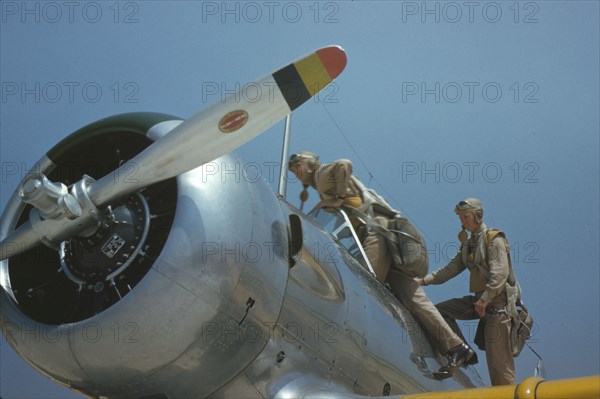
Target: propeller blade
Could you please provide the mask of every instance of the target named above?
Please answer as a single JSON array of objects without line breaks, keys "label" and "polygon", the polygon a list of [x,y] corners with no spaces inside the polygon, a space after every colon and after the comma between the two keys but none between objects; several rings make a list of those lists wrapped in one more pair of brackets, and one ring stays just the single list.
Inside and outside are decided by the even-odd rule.
[{"label": "propeller blade", "polygon": [[[323,48],[255,82],[250,83],[243,87],[238,94],[228,96],[224,102],[215,104],[186,120],[134,158],[110,174],[91,184],[89,190],[89,195],[93,203],[100,206],[124,195],[155,183],[181,174],[219,157],[246,143],[272,126],[321,90],[341,73],[346,64],[346,54],[340,47],[332,46]],[[241,94],[253,86],[260,89],[261,96],[251,101]]]},{"label": "propeller blade", "polygon": [[[256,137],[307,101],[334,80],[345,68],[347,60],[344,50],[336,45],[320,49],[256,81],[243,86],[237,94],[230,95],[222,102],[217,103],[191,117],[116,170],[96,181],[92,181],[83,185],[86,198],[93,206],[101,207],[117,199],[142,188],[184,173],[227,153]],[[62,217],[57,219],[39,219],[32,225],[31,221],[26,222],[0,243],[0,260],[19,254],[43,241],[54,245],[68,237],[89,228],[88,221],[75,218],[71,220]],[[256,99],[248,99],[242,94],[253,87],[259,88],[261,95]]]}]

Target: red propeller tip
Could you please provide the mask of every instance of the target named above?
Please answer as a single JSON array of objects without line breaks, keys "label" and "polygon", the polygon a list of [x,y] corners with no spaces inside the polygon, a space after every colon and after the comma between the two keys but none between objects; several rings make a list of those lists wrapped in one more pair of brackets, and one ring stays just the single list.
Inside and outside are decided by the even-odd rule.
[{"label": "red propeller tip", "polygon": [[341,47],[337,46],[332,46],[317,50],[317,54],[323,65],[327,71],[329,75],[332,80],[338,77],[347,65],[347,57],[345,51]]}]

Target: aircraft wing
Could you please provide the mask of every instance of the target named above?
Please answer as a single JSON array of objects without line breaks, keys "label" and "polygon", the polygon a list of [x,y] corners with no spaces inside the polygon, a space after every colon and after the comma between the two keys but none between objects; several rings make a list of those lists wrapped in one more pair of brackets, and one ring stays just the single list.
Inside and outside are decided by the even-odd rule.
[{"label": "aircraft wing", "polygon": [[[536,377],[531,377],[524,380],[519,384],[503,386],[446,391],[430,392],[419,394],[374,397],[370,399],[535,399],[591,399],[600,397],[600,376],[585,377],[553,381],[549,381]],[[331,399],[338,398],[351,399],[366,398],[366,396],[351,394],[331,384],[328,385],[321,381],[310,381],[307,387],[301,387],[296,384],[291,383],[280,391],[280,397],[291,397],[307,399]]]},{"label": "aircraft wing", "polygon": [[537,398],[540,399],[588,399],[600,397],[600,376],[585,377],[553,381],[549,381],[536,377],[531,377],[526,379],[519,384],[513,385],[451,391],[436,392],[421,394],[400,396],[401,399],[513,399]]}]

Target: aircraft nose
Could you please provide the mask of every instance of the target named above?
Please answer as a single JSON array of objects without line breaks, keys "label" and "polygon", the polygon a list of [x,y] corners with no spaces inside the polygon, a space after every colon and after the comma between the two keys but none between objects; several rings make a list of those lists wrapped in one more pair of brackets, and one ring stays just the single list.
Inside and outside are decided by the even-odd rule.
[{"label": "aircraft nose", "polygon": [[[142,258],[152,263],[148,271],[126,296],[102,311],[70,324],[44,325],[25,316],[13,301],[3,296],[1,312],[4,321],[12,327],[25,326],[23,331],[43,331],[50,339],[16,339],[12,344],[20,354],[42,370],[59,370],[51,375],[54,379],[77,387],[83,391],[111,397],[137,397],[156,393],[147,390],[159,385],[171,397],[207,396],[237,375],[260,354],[269,341],[273,326],[277,323],[283,302],[289,268],[287,252],[287,226],[277,199],[266,183],[243,176],[244,164],[237,157],[227,156],[178,177],[174,209],[166,210],[174,220],[168,227],[155,222],[164,215],[152,212],[148,215],[150,228],[164,229],[164,245],[160,253],[148,252],[144,246],[133,261],[132,270]],[[146,192],[149,202],[158,201],[168,193]],[[21,331],[12,331],[11,337],[21,337]],[[79,273],[88,273],[88,269],[75,269]],[[100,393],[97,387],[110,387]]]}]

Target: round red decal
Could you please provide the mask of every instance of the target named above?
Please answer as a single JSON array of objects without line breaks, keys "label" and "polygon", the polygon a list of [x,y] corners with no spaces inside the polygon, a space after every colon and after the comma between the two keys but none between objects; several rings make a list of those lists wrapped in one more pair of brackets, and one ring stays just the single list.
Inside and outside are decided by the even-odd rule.
[{"label": "round red decal", "polygon": [[228,113],[220,119],[218,126],[219,130],[224,133],[230,133],[238,130],[244,126],[247,122],[249,118],[249,114],[244,110],[235,110]]}]

